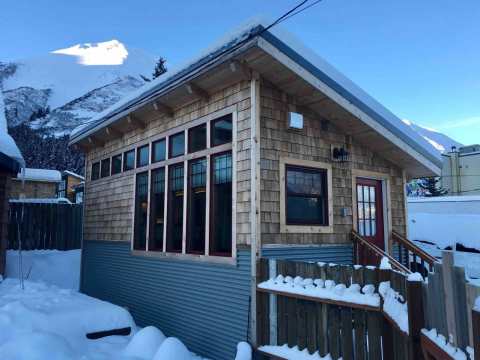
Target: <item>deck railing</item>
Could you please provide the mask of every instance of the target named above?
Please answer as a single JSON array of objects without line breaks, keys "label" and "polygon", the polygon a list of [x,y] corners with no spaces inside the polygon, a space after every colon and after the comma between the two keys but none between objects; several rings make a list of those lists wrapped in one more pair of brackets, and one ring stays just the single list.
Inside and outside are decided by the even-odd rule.
[{"label": "deck railing", "polygon": [[434,265],[437,261],[437,259],[429,254],[419,247],[414,243],[395,231],[392,231],[392,244],[398,246],[398,252],[399,262],[413,272],[419,272],[425,275],[429,272],[434,271]]}]

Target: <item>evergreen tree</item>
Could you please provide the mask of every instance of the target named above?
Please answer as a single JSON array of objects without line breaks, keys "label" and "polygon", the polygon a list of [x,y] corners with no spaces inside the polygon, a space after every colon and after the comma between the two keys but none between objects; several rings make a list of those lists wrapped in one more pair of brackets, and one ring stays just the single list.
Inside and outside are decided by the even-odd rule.
[{"label": "evergreen tree", "polygon": [[167,70],[166,65],[165,67],[166,60],[162,57],[160,57],[157,62],[155,66],[154,71],[152,75],[153,79],[154,79],[165,73]]},{"label": "evergreen tree", "polygon": [[423,189],[426,191],[425,196],[427,197],[431,197],[442,196],[447,194],[447,190],[443,189],[442,187],[438,186],[439,179],[435,177],[430,177],[422,180],[418,185]]}]

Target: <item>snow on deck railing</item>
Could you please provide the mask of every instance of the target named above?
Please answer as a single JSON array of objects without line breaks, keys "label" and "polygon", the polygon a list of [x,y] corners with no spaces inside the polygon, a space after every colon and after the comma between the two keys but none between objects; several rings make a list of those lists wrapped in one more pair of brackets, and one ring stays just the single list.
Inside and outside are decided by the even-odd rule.
[{"label": "snow on deck railing", "polygon": [[284,359],[309,360],[332,360],[330,353],[322,357],[317,350],[313,355],[309,353],[307,349],[300,350],[298,346],[290,347],[286,344],[281,346],[267,345],[261,346],[257,349],[262,353],[272,355],[279,358]]},{"label": "snow on deck railing", "polygon": [[306,296],[315,299],[320,299],[373,307],[379,308],[380,304],[380,296],[375,291],[374,285],[369,284],[362,287],[358,284],[352,284],[348,287],[344,284],[337,284],[332,280],[315,279],[309,278],[303,278],[297,275],[294,279],[290,276],[277,275],[279,276],[257,284],[259,289],[288,294]]},{"label": "snow on deck railing", "polygon": [[439,334],[436,329],[427,330],[422,328],[422,335],[426,336],[429,339],[444,352],[449,355],[452,359],[461,360],[474,359],[473,349],[471,347],[467,347],[467,351],[469,354],[468,358],[467,356],[464,351],[463,351],[449,342],[443,335]]}]

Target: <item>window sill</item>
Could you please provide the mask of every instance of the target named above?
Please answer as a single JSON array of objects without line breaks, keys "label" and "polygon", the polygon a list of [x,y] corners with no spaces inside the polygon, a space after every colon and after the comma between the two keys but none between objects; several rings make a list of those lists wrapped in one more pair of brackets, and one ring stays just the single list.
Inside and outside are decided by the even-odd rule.
[{"label": "window sill", "polygon": [[173,253],[169,253],[150,251],[132,250],[131,253],[134,256],[139,256],[143,257],[169,260],[182,261],[191,261],[205,263],[216,264],[237,266],[237,261],[235,257],[208,256],[204,255],[191,254]]},{"label": "window sill", "polygon": [[318,234],[325,233],[333,233],[333,226],[331,225],[327,226],[309,225],[291,225],[281,224],[280,228],[280,232],[283,233],[320,233]]}]

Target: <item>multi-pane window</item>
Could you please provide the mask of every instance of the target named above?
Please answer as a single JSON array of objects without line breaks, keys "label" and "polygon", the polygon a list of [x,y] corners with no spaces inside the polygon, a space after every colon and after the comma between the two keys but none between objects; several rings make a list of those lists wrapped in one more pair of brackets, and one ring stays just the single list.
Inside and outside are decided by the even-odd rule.
[{"label": "multi-pane window", "polygon": [[137,174],[136,179],[135,209],[134,234],[134,241],[133,248],[136,250],[146,250],[147,217],[148,199],[148,172],[145,172]]},{"label": "multi-pane window", "polygon": [[110,158],[108,158],[101,161],[101,176],[102,178],[110,176]]},{"label": "multi-pane window", "polygon": [[376,225],[376,209],[375,186],[363,185],[357,184],[357,196],[358,228],[359,234],[363,236],[375,236],[377,232]]},{"label": "multi-pane window", "polygon": [[286,167],[286,221],[287,225],[307,225],[328,226],[328,205],[327,182],[327,171],[322,169],[307,168],[288,165]]},{"label": "multi-pane window", "polygon": [[166,141],[165,139],[161,139],[152,143],[152,163],[162,161],[166,159]]},{"label": "multi-pane window", "polygon": [[165,168],[160,168],[152,171],[151,176],[150,221],[149,250],[159,251],[163,251],[164,218],[165,188]]},{"label": "multi-pane window", "polygon": [[95,180],[99,179],[100,175],[100,162],[97,162],[92,164],[91,173],[91,180]]},{"label": "multi-pane window", "polygon": [[148,165],[149,161],[149,145],[144,145],[146,146],[139,147],[137,150],[137,167],[140,167]]},{"label": "multi-pane window", "polygon": [[170,136],[169,141],[169,157],[172,158],[182,155],[184,155],[185,149],[185,139],[184,132],[183,132]]},{"label": "multi-pane window", "polygon": [[167,231],[167,239],[166,248],[168,252],[182,252],[183,222],[184,177],[184,164],[182,163],[170,166],[169,165],[168,203],[167,222],[168,220]]},{"label": "multi-pane window", "polygon": [[123,170],[126,171],[131,170],[135,168],[135,150],[131,150],[124,153],[123,162]]},{"label": "multi-pane window", "polygon": [[189,162],[188,201],[188,209],[187,224],[188,228],[187,233],[187,252],[192,253],[204,253],[205,249],[205,232],[206,210],[206,186],[207,162],[205,158],[203,158]]},{"label": "multi-pane window", "polygon": [[202,124],[193,128],[188,131],[188,152],[191,153],[205,149],[207,145],[207,133],[206,124]]},{"label": "multi-pane window", "polygon": [[111,172],[113,176],[114,175],[120,173],[122,170],[122,156],[120,153],[119,155],[113,156],[112,159],[112,168]]},{"label": "multi-pane window", "polygon": [[217,255],[230,256],[232,248],[232,157],[230,153],[221,154],[212,157],[212,178],[211,187],[212,199],[210,220],[210,250],[212,254]]},{"label": "multi-pane window", "polygon": [[211,147],[216,146],[227,143],[232,141],[232,115],[230,114],[222,117],[211,122]]}]

